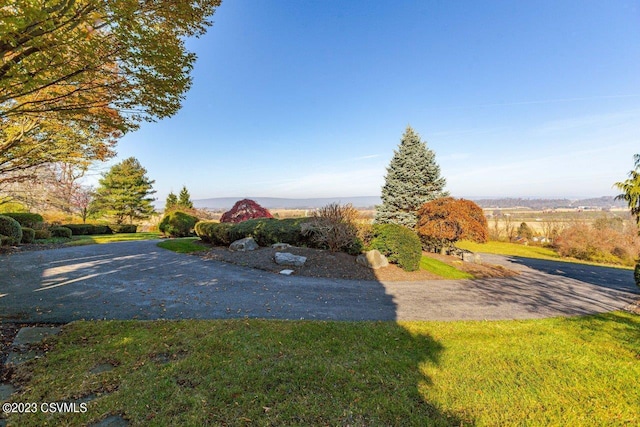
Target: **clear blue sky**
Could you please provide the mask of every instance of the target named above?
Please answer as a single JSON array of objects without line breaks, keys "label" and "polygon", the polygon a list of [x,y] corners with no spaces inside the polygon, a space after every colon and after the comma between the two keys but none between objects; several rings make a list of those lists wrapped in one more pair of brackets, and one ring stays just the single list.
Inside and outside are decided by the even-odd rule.
[{"label": "clear blue sky", "polygon": [[230,196],[311,197],[379,195],[387,167],[406,127],[409,123],[435,152],[449,191],[456,197],[578,197],[614,195],[613,182],[623,180],[633,165],[633,154],[640,153],[640,1],[589,1],[451,1],[225,0],[214,16],[214,24],[203,38],[188,41],[187,46],[198,55],[192,88],[177,116],[143,126],[139,131],[126,135],[117,146],[118,156],[111,164],[130,156],[137,157],[155,183],[159,202],[186,184],[193,199]]}]

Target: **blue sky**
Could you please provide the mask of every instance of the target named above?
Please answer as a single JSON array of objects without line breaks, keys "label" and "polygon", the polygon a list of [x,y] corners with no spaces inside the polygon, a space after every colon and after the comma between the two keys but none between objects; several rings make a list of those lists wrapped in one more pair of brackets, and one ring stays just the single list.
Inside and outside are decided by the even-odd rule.
[{"label": "blue sky", "polygon": [[435,152],[449,191],[455,197],[584,197],[616,194],[612,182],[623,180],[633,164],[633,154],[640,152],[640,3],[636,1],[390,1],[225,0],[213,17],[214,24],[203,38],[188,41],[187,47],[198,55],[193,86],[176,117],[143,125],[139,131],[126,135],[117,146],[118,156],[109,165],[130,156],[137,157],[155,183],[159,201],[186,185],[194,199],[213,197],[340,197],[380,194],[387,166],[407,125],[411,125]]}]

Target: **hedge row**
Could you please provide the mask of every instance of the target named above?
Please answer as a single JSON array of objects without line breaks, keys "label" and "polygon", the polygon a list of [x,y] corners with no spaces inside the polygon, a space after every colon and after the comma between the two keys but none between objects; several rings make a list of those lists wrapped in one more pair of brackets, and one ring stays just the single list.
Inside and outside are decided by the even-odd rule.
[{"label": "hedge row", "polygon": [[71,230],[73,235],[99,235],[119,233],[137,233],[137,225],[127,224],[111,224],[107,225],[89,224],[65,224],[61,226]]},{"label": "hedge row", "polygon": [[387,257],[390,262],[397,264],[406,271],[414,271],[418,270],[422,254],[422,247],[420,239],[415,232],[403,226],[392,224],[375,224],[372,229],[372,239],[367,248],[369,250],[376,249],[381,253]]},{"label": "hedge row", "polygon": [[105,225],[85,224],[63,224],[62,226],[67,228],[71,230],[73,235],[93,235],[112,234],[112,230],[109,226]]},{"label": "hedge row", "polygon": [[137,231],[137,225],[133,224],[109,224],[108,226],[114,234],[115,233],[136,233]]},{"label": "hedge row", "polygon": [[39,214],[35,213],[4,213],[1,215],[10,217],[14,219],[23,227],[31,228],[35,228],[38,223],[42,223],[44,221],[43,217]]},{"label": "hedge row", "polygon": [[288,243],[297,246],[308,246],[310,243],[308,237],[303,236],[300,225],[310,220],[307,218],[293,218],[280,220],[273,218],[260,218],[245,221],[236,224],[228,223],[220,223],[208,221],[200,221],[195,226],[196,234],[204,241],[216,245],[228,245],[234,241],[240,239],[247,237],[253,237],[256,242],[261,246],[268,246],[274,243]]}]

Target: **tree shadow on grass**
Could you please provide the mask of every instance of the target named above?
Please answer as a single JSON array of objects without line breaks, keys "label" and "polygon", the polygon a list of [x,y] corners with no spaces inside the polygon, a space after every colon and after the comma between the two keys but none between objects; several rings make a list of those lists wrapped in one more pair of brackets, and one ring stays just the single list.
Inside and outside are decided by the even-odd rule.
[{"label": "tree shadow on grass", "polygon": [[[91,319],[227,319],[251,318],[255,320],[235,320],[237,329],[211,347],[193,348],[179,337],[180,330],[162,335],[162,352],[182,351],[206,360],[204,373],[179,361],[174,369],[159,369],[153,376],[170,375],[163,384],[171,389],[164,398],[162,393],[149,401],[151,408],[142,413],[126,405],[118,409],[131,421],[143,423],[150,412],[157,413],[160,421],[164,412],[170,424],[181,424],[180,411],[171,403],[176,395],[205,396],[200,409],[205,415],[204,423],[242,424],[241,419],[255,420],[257,425],[456,425],[470,423],[426,400],[419,389],[432,384],[423,367],[438,365],[444,347],[430,336],[411,333],[397,322],[397,305],[379,281],[360,282],[294,277],[253,270],[166,251],[144,242],[71,248],[52,253],[16,254],[2,263],[9,273],[0,282],[0,306],[40,321]],[[119,402],[132,402],[145,393],[155,392],[146,380],[142,379],[118,386]],[[137,363],[155,363],[148,345],[136,343],[144,351]],[[259,340],[260,328],[270,330],[270,339],[263,339],[257,348],[244,345]],[[135,375],[136,368],[122,363],[124,376]],[[211,336],[219,335],[223,323],[213,322]],[[118,360],[125,349],[117,348],[110,357]],[[306,320],[302,322],[271,322],[263,319]],[[157,328],[176,324],[180,322],[159,322]],[[280,391],[276,398],[270,397],[273,389]],[[202,335],[203,343],[210,335]],[[208,376],[213,382],[203,381]]]}]

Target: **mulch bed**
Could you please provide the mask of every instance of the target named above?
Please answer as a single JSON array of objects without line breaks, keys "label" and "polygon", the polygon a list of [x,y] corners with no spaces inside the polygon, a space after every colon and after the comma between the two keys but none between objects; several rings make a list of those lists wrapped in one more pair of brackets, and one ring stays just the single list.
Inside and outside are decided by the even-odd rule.
[{"label": "mulch bed", "polygon": [[18,253],[28,251],[36,251],[41,250],[56,249],[60,248],[69,247],[66,243],[51,243],[47,244],[35,243],[30,244],[22,244],[19,246],[0,246],[0,255],[14,253]]},{"label": "mulch bed", "polygon": [[[206,259],[212,259],[251,268],[254,268],[277,273],[285,269],[293,269],[295,275],[328,278],[356,280],[391,281],[418,281],[443,279],[441,277],[426,271],[407,272],[393,264],[374,271],[355,262],[356,257],[342,252],[331,252],[326,250],[298,247],[293,247],[282,250],[278,250],[268,247],[262,247],[256,250],[247,252],[231,251],[226,247],[213,247],[207,251],[196,254]],[[454,257],[425,253],[426,256],[431,256],[449,264],[463,271],[467,271],[478,278],[495,277],[508,277],[517,274],[503,267],[480,264],[465,263]],[[293,254],[308,257],[303,267],[290,267],[278,265],[274,261],[275,252],[288,252]]]}]

